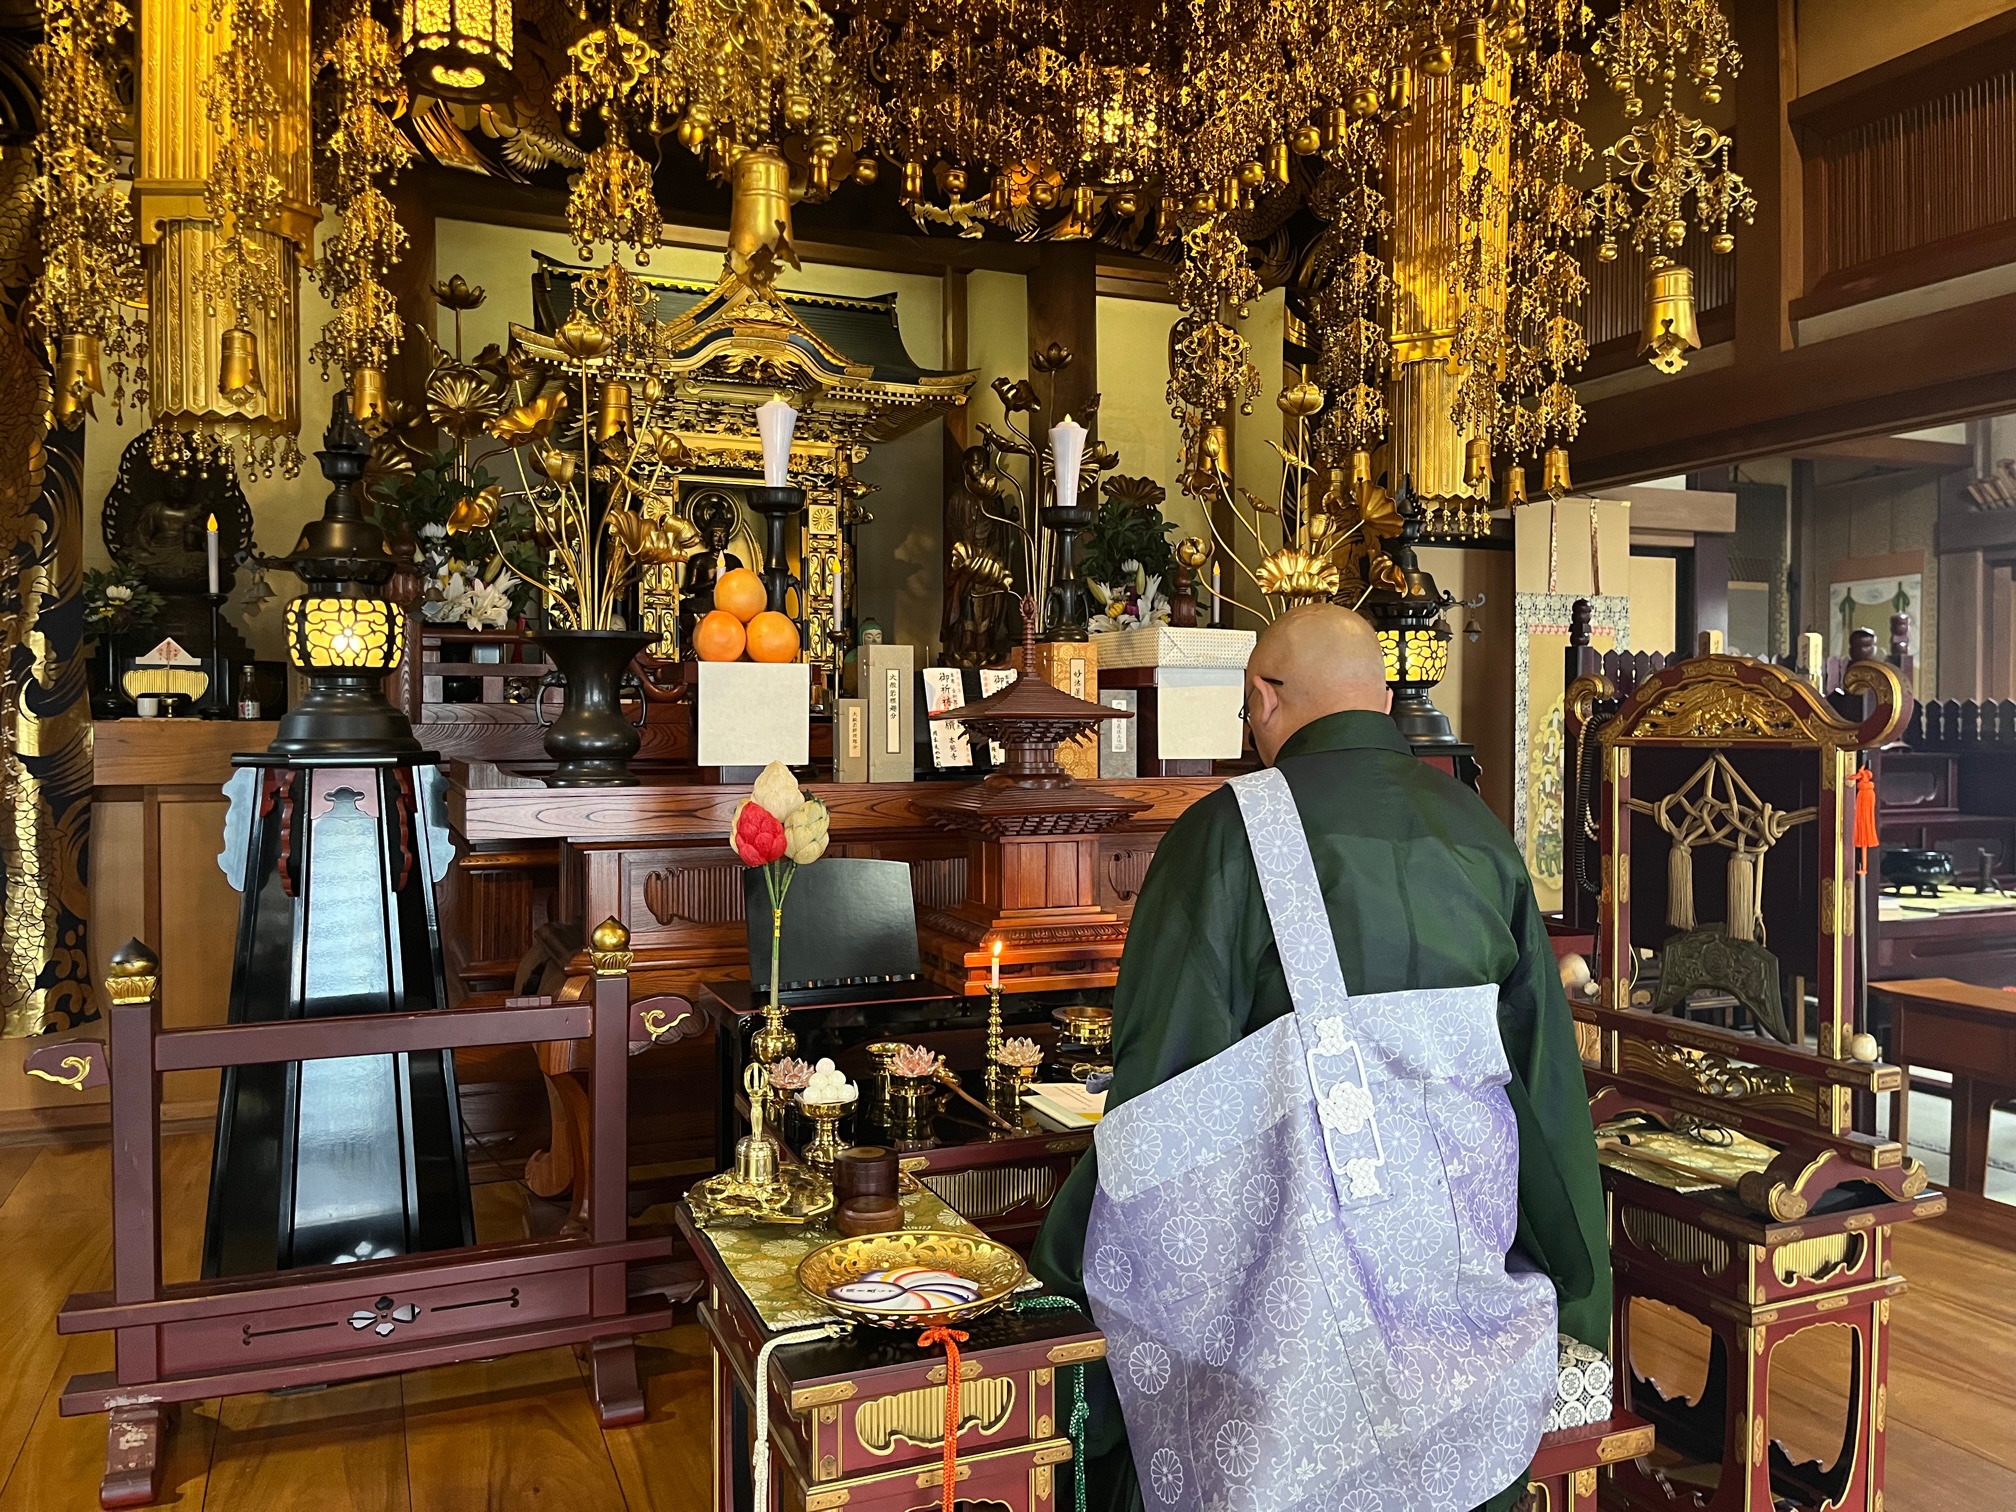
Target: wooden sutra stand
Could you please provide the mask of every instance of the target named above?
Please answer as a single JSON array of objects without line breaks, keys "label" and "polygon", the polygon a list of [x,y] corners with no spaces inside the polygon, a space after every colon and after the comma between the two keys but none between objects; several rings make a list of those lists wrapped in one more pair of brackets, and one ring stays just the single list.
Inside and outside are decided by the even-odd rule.
[{"label": "wooden sutra stand", "polygon": [[1126,924],[1098,903],[1095,881],[1099,834],[1148,808],[1148,804],[1077,784],[1056,760],[1059,745],[1130,713],[1077,698],[1048,684],[1037,672],[1034,601],[1026,598],[1018,678],[1008,688],[974,704],[931,716],[934,721],[955,717],[973,739],[997,742],[1006,755],[999,771],[957,792],[914,799],[914,807],[935,825],[967,836],[966,895],[958,904],[920,912],[920,942],[927,976],[964,996],[987,992],[993,941],[1000,941],[1003,966],[1014,978],[1011,990],[1032,991],[1108,986],[1115,982]]}]

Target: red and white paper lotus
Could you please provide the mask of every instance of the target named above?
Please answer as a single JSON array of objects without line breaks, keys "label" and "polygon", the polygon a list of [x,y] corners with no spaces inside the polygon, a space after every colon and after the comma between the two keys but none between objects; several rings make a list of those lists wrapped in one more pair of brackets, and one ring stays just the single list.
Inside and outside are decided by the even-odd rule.
[{"label": "red and white paper lotus", "polygon": [[782,913],[785,899],[797,867],[815,862],[823,855],[828,845],[829,812],[821,800],[805,795],[785,764],[773,761],[759,776],[749,796],[738,805],[731,819],[730,843],[745,865],[762,869],[772,907],[771,978],[769,1002],[774,1010],[779,1000]]}]

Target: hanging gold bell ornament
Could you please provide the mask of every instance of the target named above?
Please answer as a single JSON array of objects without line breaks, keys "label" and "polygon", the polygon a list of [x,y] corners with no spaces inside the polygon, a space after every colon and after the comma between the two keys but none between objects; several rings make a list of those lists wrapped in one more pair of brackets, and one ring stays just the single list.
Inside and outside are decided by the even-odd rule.
[{"label": "hanging gold bell ornament", "polygon": [[63,336],[54,381],[52,412],[56,423],[66,429],[74,429],[93,414],[92,396],[104,394],[100,364],[101,359],[99,338],[88,334],[74,333]]},{"label": "hanging gold bell ornament", "polygon": [[258,365],[257,343],[253,331],[234,326],[224,332],[221,339],[218,386],[220,396],[234,405],[247,408],[264,393]]},{"label": "hanging gold bell ornament", "polygon": [[1663,257],[1654,259],[1648,271],[1645,317],[1641,354],[1648,354],[1651,365],[1661,373],[1676,374],[1686,366],[1686,352],[1700,348],[1693,271],[1688,267]]},{"label": "hanging gold bell ornament", "polygon": [[632,422],[632,394],[628,384],[613,380],[603,383],[600,391],[596,435],[597,441],[606,443],[619,434],[628,430]]},{"label": "hanging gold bell ornament", "polygon": [[1465,444],[1464,480],[1467,487],[1480,494],[1487,493],[1492,479],[1490,443],[1487,437],[1471,437]]},{"label": "hanging gold bell ornament", "polygon": [[1557,499],[1573,492],[1573,484],[1570,476],[1569,455],[1566,448],[1557,446],[1546,449],[1543,460],[1543,491],[1551,498]]},{"label": "hanging gold bell ornament", "polygon": [[1503,492],[1503,505],[1510,510],[1525,506],[1529,501],[1524,466],[1515,462],[1506,469]]},{"label": "hanging gold bell ornament", "polygon": [[383,371],[370,367],[358,367],[350,377],[350,408],[353,417],[368,436],[379,436],[386,427],[386,380]]}]

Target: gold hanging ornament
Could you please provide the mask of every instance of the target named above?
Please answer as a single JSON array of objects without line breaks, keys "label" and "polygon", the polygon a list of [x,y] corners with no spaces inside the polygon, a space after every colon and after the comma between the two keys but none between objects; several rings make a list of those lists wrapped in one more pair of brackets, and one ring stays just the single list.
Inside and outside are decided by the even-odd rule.
[{"label": "gold hanging ornament", "polygon": [[1640,354],[1648,354],[1651,365],[1665,374],[1679,373],[1686,365],[1688,351],[1700,348],[1693,270],[1666,257],[1655,257],[1648,270],[1645,314]]},{"label": "gold hanging ornament", "polygon": [[[49,337],[56,368],[52,392],[52,419],[70,429],[91,415],[94,397],[104,395],[104,359],[110,349],[115,369],[114,408],[122,420],[126,403],[145,403],[144,334],[136,312],[145,295],[130,199],[121,178],[114,134],[123,114],[115,86],[117,56],[131,16],[120,0],[42,0],[42,38],[31,57],[42,87],[38,129],[33,148],[35,225],[42,252],[40,269],[28,296],[26,315]],[[137,389],[125,389],[129,358]]]}]

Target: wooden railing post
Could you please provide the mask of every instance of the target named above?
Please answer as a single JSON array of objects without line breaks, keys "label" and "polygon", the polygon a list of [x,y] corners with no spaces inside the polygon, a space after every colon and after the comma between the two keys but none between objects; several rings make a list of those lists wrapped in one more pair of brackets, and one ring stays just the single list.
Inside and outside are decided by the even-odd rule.
[{"label": "wooden railing post", "polygon": [[134,938],[113,954],[105,980],[110,1003],[107,1044],[111,1116],[114,1294],[120,1303],[151,1301],[159,1296],[161,1283],[158,1215],[160,1182],[159,1079],[154,1064],[154,1040],[160,1029],[160,962],[153,950]]},{"label": "wooden railing post", "polygon": [[[627,1087],[631,1026],[629,971],[632,963],[629,931],[613,916],[594,929],[589,953],[594,970],[593,1009],[591,1126],[587,1197],[589,1237],[596,1244],[618,1244],[628,1237],[628,1142]],[[596,1340],[590,1347],[591,1378],[600,1421],[605,1427],[642,1421],[647,1412],[635,1360],[634,1337],[624,1336]],[[591,1307],[597,1317],[621,1316],[629,1310],[627,1262],[595,1265],[591,1280]]]}]

